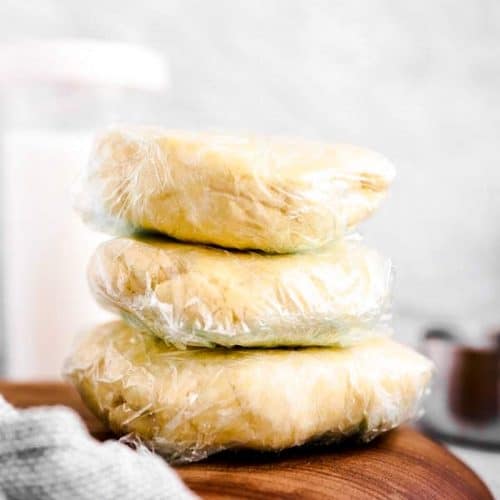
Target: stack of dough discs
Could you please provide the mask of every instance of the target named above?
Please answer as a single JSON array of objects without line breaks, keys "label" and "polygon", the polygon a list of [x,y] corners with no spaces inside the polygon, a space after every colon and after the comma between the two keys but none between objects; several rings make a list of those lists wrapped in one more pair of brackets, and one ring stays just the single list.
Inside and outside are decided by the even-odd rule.
[{"label": "stack of dough discs", "polygon": [[392,341],[380,325],[384,323],[391,287],[391,263],[346,232],[373,212],[384,197],[394,175],[393,166],[379,154],[353,146],[169,131],[150,127],[108,129],[98,140],[88,168],[83,175],[77,204],[85,220],[122,236],[101,244],[90,261],[88,275],[93,294],[104,307],[119,314],[123,320],[99,326],[79,342],[65,369],[88,405],[115,433],[138,438],[173,461],[194,461],[230,447],[275,451],[309,442],[331,443],[351,436],[365,442],[414,416],[431,377],[431,363],[415,352]]},{"label": "stack of dough discs", "polygon": [[389,297],[391,278],[391,262],[355,240],[343,240],[310,252],[282,255],[228,251],[218,248],[184,244],[157,238],[141,239],[120,238],[102,243],[90,262],[88,273],[91,288],[98,301],[107,308],[119,313],[130,323],[140,329],[150,331],[166,341],[179,347],[188,345],[209,347],[215,345],[252,347],[326,345],[350,345],[369,335],[368,329],[377,323],[386,310]]},{"label": "stack of dough discs", "polygon": [[262,250],[273,253],[288,253],[319,247],[332,240],[367,217],[378,207],[394,177],[394,168],[385,158],[375,152],[348,145],[330,145],[294,140],[231,136],[173,131],[150,127],[118,127],[105,132],[98,140],[89,166],[83,177],[76,206],[86,220],[103,229],[121,233],[139,229],[156,231],[180,240],[218,245],[229,248]]},{"label": "stack of dough discs", "polygon": [[67,365],[67,373],[91,409],[119,434],[133,434],[172,460],[188,461],[201,459],[211,453],[230,448],[248,448],[260,450],[279,450],[312,441],[332,442],[351,435],[365,441],[396,426],[414,415],[431,376],[431,364],[426,358],[386,338],[373,339],[349,348],[251,349],[198,349],[176,350],[154,336],[134,330],[119,321],[98,328],[83,339]]}]

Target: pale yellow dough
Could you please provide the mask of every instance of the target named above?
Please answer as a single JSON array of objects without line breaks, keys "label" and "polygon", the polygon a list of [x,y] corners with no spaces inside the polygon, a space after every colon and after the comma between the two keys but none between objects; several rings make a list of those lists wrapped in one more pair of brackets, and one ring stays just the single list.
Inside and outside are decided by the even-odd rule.
[{"label": "pale yellow dough", "polygon": [[92,258],[88,270],[90,286],[97,300],[106,308],[121,314],[125,320],[139,329],[149,331],[175,346],[211,346],[215,345],[257,347],[305,345],[349,345],[367,337],[366,328],[377,324],[387,311],[391,285],[391,262],[355,240],[343,240],[306,253],[279,255],[232,251],[153,238],[145,239],[119,238],[102,243]]},{"label": "pale yellow dough", "polygon": [[152,335],[137,332],[121,322],[113,322],[97,328],[82,340],[66,366],[66,372],[92,411],[120,435],[131,434],[173,461],[189,461],[201,459],[212,453],[228,448],[250,448],[260,450],[279,450],[316,440],[330,442],[351,436],[367,441],[414,416],[431,377],[432,365],[427,359],[408,348],[382,337],[347,349],[318,348],[251,350],[198,349],[174,350]]},{"label": "pale yellow dough", "polygon": [[240,249],[260,249],[268,252],[285,253],[318,247],[334,239],[371,214],[383,199],[394,176],[394,168],[384,157],[372,151],[349,145],[331,145],[295,140],[181,132],[152,127],[114,127],[98,137],[88,168],[82,176],[76,204],[84,219],[102,229],[121,234],[139,229],[157,231],[180,240],[205,243]]}]

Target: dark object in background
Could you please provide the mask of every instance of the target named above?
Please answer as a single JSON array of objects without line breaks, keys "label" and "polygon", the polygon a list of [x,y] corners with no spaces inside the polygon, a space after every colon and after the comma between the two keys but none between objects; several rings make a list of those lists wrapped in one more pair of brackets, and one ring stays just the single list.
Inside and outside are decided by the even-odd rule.
[{"label": "dark object in background", "polygon": [[436,364],[436,373],[431,394],[427,401],[423,425],[427,430],[441,437],[486,447],[500,447],[500,335],[497,331],[486,337],[484,343],[480,346],[471,345],[447,329],[428,329],[424,335],[423,350]]},{"label": "dark object in background", "polygon": [[499,415],[498,366],[498,355],[495,351],[486,349],[464,348],[456,351],[454,362],[450,376],[449,395],[450,410],[456,418],[466,423],[477,424],[487,423]]}]

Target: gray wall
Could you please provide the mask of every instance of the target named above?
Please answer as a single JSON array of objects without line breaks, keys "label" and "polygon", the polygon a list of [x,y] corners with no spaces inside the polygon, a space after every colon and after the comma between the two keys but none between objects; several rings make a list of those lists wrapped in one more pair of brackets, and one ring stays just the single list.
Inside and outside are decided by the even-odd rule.
[{"label": "gray wall", "polygon": [[398,178],[387,204],[363,229],[368,241],[393,257],[397,272],[395,307],[400,333],[413,335],[422,323],[436,319],[489,324],[500,321],[500,174],[499,156],[500,108],[500,2],[492,0],[424,1],[220,1],[76,1],[34,0],[21,2],[1,0],[0,33],[3,38],[23,36],[86,36],[142,42],[163,50],[170,58],[173,82],[169,98],[158,106],[165,126],[215,128],[294,135],[360,144],[378,149],[392,159],[398,168]]}]

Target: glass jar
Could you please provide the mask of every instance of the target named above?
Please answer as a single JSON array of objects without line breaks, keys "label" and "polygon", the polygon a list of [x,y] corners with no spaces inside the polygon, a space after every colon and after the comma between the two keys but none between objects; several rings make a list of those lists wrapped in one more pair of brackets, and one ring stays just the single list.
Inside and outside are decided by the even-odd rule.
[{"label": "glass jar", "polygon": [[91,299],[86,280],[86,264],[96,245],[106,237],[87,228],[72,210],[71,187],[76,177],[87,161],[95,130],[116,122],[158,122],[158,106],[167,84],[167,73],[164,58],[154,51],[133,45],[103,41],[66,39],[22,42],[0,45],[0,229],[0,374],[17,379],[53,378],[59,376],[64,358],[75,334],[108,317]]}]

